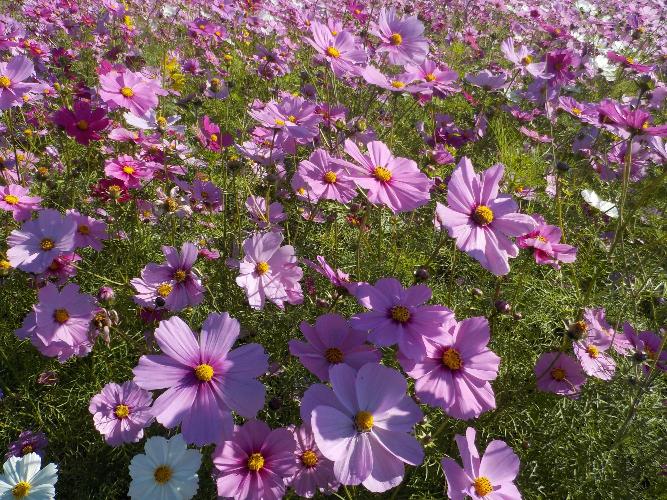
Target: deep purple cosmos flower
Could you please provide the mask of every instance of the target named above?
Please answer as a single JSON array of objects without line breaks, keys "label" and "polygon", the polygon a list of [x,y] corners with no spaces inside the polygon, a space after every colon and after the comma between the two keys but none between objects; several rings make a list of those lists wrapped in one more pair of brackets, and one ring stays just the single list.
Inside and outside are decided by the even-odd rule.
[{"label": "deep purple cosmos flower", "polygon": [[285,483],[295,472],[296,465],[294,453],[296,445],[294,437],[288,429],[282,428],[271,430],[265,422],[252,420],[236,428],[232,436],[217,446],[213,454],[213,463],[216,469],[217,492],[220,497],[250,500],[277,500],[283,497],[286,488]]},{"label": "deep purple cosmos flower", "polygon": [[298,357],[301,363],[321,380],[325,382],[329,380],[329,368],[334,365],[341,364],[346,364],[357,370],[366,363],[379,362],[381,357],[380,353],[366,343],[365,335],[353,332],[348,321],[340,315],[331,313],[319,316],[313,327],[304,321],[300,323],[299,328],[306,338],[307,342],[296,340],[289,340],[289,349],[291,354]]},{"label": "deep purple cosmos flower", "polygon": [[612,132],[625,136],[631,135],[643,135],[663,137],[667,137],[667,124],[656,126],[651,126],[651,117],[650,113],[642,109],[622,105],[610,99],[604,99],[599,105],[598,109],[601,121],[610,128]]},{"label": "deep purple cosmos flower", "polygon": [[305,41],[311,45],[318,53],[328,61],[335,75],[340,77],[346,74],[357,74],[360,70],[360,66],[366,62],[367,57],[361,45],[358,44],[352,34],[346,31],[340,31],[335,34],[325,25],[314,20],[310,26],[312,38],[305,37]]},{"label": "deep purple cosmos flower", "polygon": [[157,80],[145,78],[140,72],[133,72],[126,69],[121,72],[113,70],[99,76],[100,84],[99,95],[111,109],[124,108],[142,118],[158,105],[158,96],[163,96],[169,93],[161,87]]},{"label": "deep purple cosmos flower", "polygon": [[92,108],[91,103],[86,100],[78,100],[74,102],[71,110],[65,107],[61,108],[53,114],[53,122],[64,129],[67,134],[72,137],[79,143],[87,146],[91,140],[96,140],[100,139],[99,132],[105,129],[109,123],[106,110],[102,108]]},{"label": "deep purple cosmos flower", "polygon": [[296,469],[293,475],[285,481],[287,485],[293,488],[297,495],[307,498],[313,498],[317,492],[326,494],[337,490],[339,485],[334,475],[333,468],[333,462],[324,457],[317,446],[312,430],[308,424],[292,429],[297,446],[294,453],[296,460]]},{"label": "deep purple cosmos flower", "polygon": [[151,410],[152,398],[151,394],[138,386],[133,381],[127,381],[121,385],[114,383],[109,383],[104,386],[101,392],[92,397],[89,406],[89,411],[93,416],[93,421],[96,429],[104,436],[106,443],[112,446],[118,446],[124,443],[138,442],[144,435],[143,429],[149,425],[154,418]]},{"label": "deep purple cosmos flower", "polygon": [[145,307],[163,307],[171,311],[179,311],[187,307],[195,306],[202,302],[204,295],[204,288],[200,278],[192,271],[198,255],[198,248],[194,244],[185,242],[182,246],[180,253],[175,247],[163,246],[162,250],[167,262],[162,264],[149,263],[141,272],[141,278],[134,278],[130,282],[137,292],[133,300],[138,304]]},{"label": "deep purple cosmos flower", "polygon": [[408,376],[415,379],[415,392],[422,402],[431,406],[443,408],[447,414],[454,418],[466,420],[477,417],[483,413],[496,408],[494,393],[490,382],[497,377],[500,358],[487,347],[490,337],[489,321],[483,317],[475,317],[456,322],[452,316],[446,321],[446,327],[440,330],[438,335],[427,339],[425,356],[417,360],[411,360],[400,354],[398,360]]},{"label": "deep purple cosmos flower", "polygon": [[558,87],[574,79],[576,75],[574,71],[580,66],[581,58],[570,50],[564,49],[550,52],[546,54],[546,72],[550,87]]},{"label": "deep purple cosmos flower", "polygon": [[586,381],[585,375],[580,365],[577,360],[566,354],[561,352],[546,352],[541,355],[538,360],[534,369],[537,380],[537,387],[540,391],[551,392],[569,397],[575,399],[579,397],[581,387]]},{"label": "deep purple cosmos flower", "polygon": [[351,318],[352,329],[369,333],[369,340],[379,346],[388,346],[397,344],[401,353],[410,359],[421,359],[426,351],[425,338],[437,337],[448,319],[453,318],[453,313],[446,307],[439,305],[423,305],[432,297],[432,291],[427,285],[420,284],[404,289],[399,281],[393,278],[382,278],[373,285],[361,283],[352,291],[359,303],[371,311],[357,314]]},{"label": "deep purple cosmos flower", "polygon": [[46,436],[43,432],[34,432],[30,430],[20,432],[18,439],[10,443],[8,447],[8,451],[5,455],[5,459],[8,459],[13,456],[16,457],[22,457],[30,453],[35,453],[43,458],[45,449],[48,444],[48,440]]},{"label": "deep purple cosmos flower", "polygon": [[280,246],[283,240],[283,234],[276,232],[263,234],[256,234],[244,241],[243,246],[245,255],[239,266],[240,275],[236,278],[236,283],[245,290],[250,306],[254,309],[262,309],[267,299],[282,309],[286,303],[297,304],[303,302],[303,295],[299,281],[303,275],[303,271],[298,265],[297,259],[294,253],[294,248],[290,245]]},{"label": "deep purple cosmos flower", "polygon": [[471,161],[467,157],[463,157],[452,174],[448,186],[447,199],[448,207],[438,203],[436,210],[436,226],[447,229],[450,237],[456,238],[457,247],[479,261],[484,268],[497,275],[503,275],[509,272],[509,258],[517,257],[519,249],[508,237],[525,235],[536,229],[537,224],[530,216],[517,213],[517,205],[510,196],[498,194],[499,184],[504,172],[504,165],[498,164],[479,174],[475,174]]},{"label": "deep purple cosmos flower", "polygon": [[292,185],[297,191],[300,186],[305,186],[307,196],[314,204],[321,200],[333,200],[344,204],[350,202],[357,194],[355,182],[340,163],[332,162],[328,153],[323,149],[317,149],[310,156],[308,160],[302,160],[299,164],[298,169],[292,180]]},{"label": "deep purple cosmos flower", "polygon": [[0,209],[11,212],[14,219],[19,222],[23,222],[31,217],[33,211],[39,210],[42,198],[38,196],[29,196],[29,189],[18,184],[9,184],[0,187]]},{"label": "deep purple cosmos flower", "polygon": [[168,389],[155,400],[152,411],[158,422],[171,429],[179,424],[186,442],[198,445],[217,443],[231,438],[233,431],[232,410],[246,418],[253,418],[264,405],[265,387],[255,378],[265,373],[268,367],[268,358],[260,344],[247,344],[236,349],[230,350],[240,333],[240,324],[227,313],[211,313],[204,322],[198,342],[189,326],[176,316],[161,322],[155,332],[155,340],[164,354],[142,356],[133,371],[135,383],[146,390]]},{"label": "deep purple cosmos flower", "polygon": [[400,19],[396,14],[395,8],[382,8],[377,22],[372,29],[372,33],[380,38],[380,45],[376,51],[388,54],[388,60],[391,64],[402,65],[409,63],[422,63],[429,51],[428,40],[423,36],[424,26],[415,15]]},{"label": "deep purple cosmos flower", "polygon": [[519,472],[520,463],[518,457],[504,441],[496,440],[490,442],[481,458],[475,444],[476,430],[468,426],[465,437],[457,434],[455,438],[463,464],[463,468],[453,459],[446,457],[442,459],[442,465],[447,481],[447,494],[451,500],[463,500],[467,497],[477,500],[521,500],[521,495],[514,482]]},{"label": "deep purple cosmos flower", "polygon": [[577,249],[573,246],[561,243],[562,231],[558,226],[548,225],[542,216],[533,213],[532,217],[537,224],[537,228],[529,233],[518,237],[516,241],[519,248],[533,248],[533,253],[536,263],[550,265],[555,269],[560,269],[560,263],[570,263],[575,261]]},{"label": "deep purple cosmos flower", "polygon": [[421,465],[424,454],[419,442],[409,433],[423,415],[416,403],[406,394],[407,384],[403,376],[397,371],[379,364],[369,363],[357,372],[348,365],[340,364],[330,369],[331,388],[321,384],[314,384],[304,394],[301,405],[301,416],[303,421],[311,424],[318,448],[325,457],[334,462],[334,475],[341,484],[350,485],[362,484],[372,492],[382,492],[398,485],[403,480],[404,464]]},{"label": "deep purple cosmos flower", "polygon": [[19,230],[13,230],[7,239],[8,247],[7,256],[11,266],[27,272],[42,273],[60,253],[72,251],[75,247],[75,234],[77,226],[73,219],[69,217],[64,218],[58,211],[51,209],[45,209],[40,211],[37,219],[26,221]]},{"label": "deep purple cosmos flower", "polygon": [[34,74],[34,66],[30,59],[22,55],[16,55],[6,62],[0,62],[0,110],[5,110],[15,106],[23,105],[24,101],[22,97],[33,88],[34,84],[24,82]]},{"label": "deep purple cosmos flower", "polygon": [[430,191],[433,181],[420,171],[416,163],[412,160],[406,158],[394,157],[389,149],[382,141],[372,141],[367,144],[368,153],[363,155],[353,140],[345,139],[345,150],[357,163],[344,162],[355,182],[360,188],[368,190],[367,195],[369,201],[389,207],[395,213],[411,211],[427,203],[430,199]]}]

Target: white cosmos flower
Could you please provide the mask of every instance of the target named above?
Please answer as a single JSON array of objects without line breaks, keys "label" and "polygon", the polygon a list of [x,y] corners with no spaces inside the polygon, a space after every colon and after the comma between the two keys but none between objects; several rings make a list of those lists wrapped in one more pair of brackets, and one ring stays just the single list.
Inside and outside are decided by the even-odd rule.
[{"label": "white cosmos flower", "polygon": [[0,474],[0,500],[15,500],[19,499],[38,500],[53,500],[55,496],[55,484],[57,480],[57,466],[52,463],[41,469],[41,457],[35,453],[29,453],[20,458],[12,456],[3,464],[3,474]]},{"label": "white cosmos flower", "polygon": [[201,453],[194,449],[188,449],[186,443],[180,433],[168,440],[163,437],[153,437],[147,440],[145,447],[145,453],[134,456],[130,463],[129,469],[132,480],[130,484],[128,495],[133,499],[140,500],[187,500],[193,498],[198,489],[198,472],[202,459]]},{"label": "white cosmos flower", "polygon": [[581,195],[588,204],[600,211],[606,215],[612,218],[618,218],[619,214],[617,206],[613,203],[608,201],[602,200],[596,192],[588,189],[581,190]]}]

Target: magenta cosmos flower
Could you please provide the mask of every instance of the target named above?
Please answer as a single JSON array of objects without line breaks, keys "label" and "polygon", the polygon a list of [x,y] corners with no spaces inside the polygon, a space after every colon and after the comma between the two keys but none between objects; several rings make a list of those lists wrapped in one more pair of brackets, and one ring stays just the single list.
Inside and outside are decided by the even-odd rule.
[{"label": "magenta cosmos flower", "polygon": [[310,156],[308,160],[302,160],[299,164],[298,169],[292,180],[292,186],[297,192],[300,186],[306,186],[306,194],[311,201],[315,203],[323,199],[336,201],[344,204],[349,202],[357,195],[355,182],[350,177],[341,164],[333,162],[326,150],[317,148]]},{"label": "magenta cosmos flower", "polygon": [[451,500],[463,500],[468,496],[475,500],[521,500],[521,495],[514,482],[518,474],[520,465],[519,458],[505,442],[496,440],[490,442],[481,458],[475,444],[476,430],[469,426],[466,431],[466,436],[456,435],[455,439],[464,465],[463,469],[454,459],[446,457],[442,459],[442,465],[447,481],[447,494]]},{"label": "magenta cosmos flower", "polygon": [[401,18],[397,17],[395,9],[391,8],[381,8],[378,21],[373,30],[373,34],[380,38],[381,43],[376,51],[387,53],[390,64],[403,65],[409,63],[421,63],[429,53],[428,40],[423,36],[424,26],[416,16]]},{"label": "magenta cosmos flower", "polygon": [[466,420],[477,417],[487,411],[496,409],[495,397],[490,382],[497,377],[500,358],[487,347],[490,337],[490,331],[487,319],[483,317],[473,317],[457,323],[451,315],[446,324],[446,328],[440,329],[437,336],[426,339],[426,353],[422,359],[412,360],[400,355],[398,359],[405,372],[415,380],[415,392],[422,402],[431,406],[443,408],[447,414],[454,418]]},{"label": "magenta cosmos flower", "polygon": [[372,362],[365,365],[357,372],[348,365],[340,364],[330,368],[331,389],[323,384],[314,384],[304,394],[301,405],[301,416],[303,421],[311,424],[317,445],[323,455],[334,462],[334,475],[341,484],[350,485],[362,484],[372,492],[383,492],[401,483],[404,473],[404,462],[413,465],[421,464],[424,454],[419,442],[409,433],[423,415],[416,403],[406,394],[407,384],[405,378],[397,371]]},{"label": "magenta cosmos flower", "polygon": [[236,278],[236,283],[245,290],[250,306],[254,309],[262,309],[267,299],[283,309],[286,302],[292,304],[300,304],[304,299],[299,281],[303,275],[303,270],[299,267],[292,245],[280,246],[283,240],[283,234],[278,232],[263,234],[257,233],[244,241],[243,246],[245,255],[239,266],[240,275]]},{"label": "magenta cosmos flower", "polygon": [[294,428],[293,432],[296,443],[295,455],[296,461],[296,469],[293,475],[285,481],[287,485],[293,488],[297,495],[307,498],[313,498],[317,492],[326,494],[337,490],[339,485],[334,475],[333,468],[333,462],[324,457],[317,446],[313,432],[309,425],[305,424],[299,427]]},{"label": "magenta cosmos flower", "polygon": [[314,20],[310,26],[312,38],[305,38],[305,41],[311,45],[316,51],[328,61],[335,75],[340,77],[348,73],[357,74],[361,69],[358,65],[364,64],[367,59],[366,54],[359,44],[355,40],[354,36],[350,33],[346,31],[339,31],[334,35],[329,28],[325,25]]},{"label": "magenta cosmos flower", "polygon": [[87,146],[91,140],[96,140],[100,139],[99,132],[105,129],[109,123],[106,110],[102,108],[92,108],[90,102],[85,100],[79,100],[74,102],[73,106],[71,110],[64,107],[55,112],[53,116],[53,122],[64,129],[67,134],[72,137],[79,143]]},{"label": "magenta cosmos flower", "polygon": [[348,321],[340,315],[332,313],[319,316],[313,326],[301,321],[299,328],[306,338],[307,342],[296,340],[289,340],[289,349],[291,354],[299,358],[300,362],[312,373],[325,382],[329,380],[329,368],[334,365],[341,364],[347,364],[356,370],[365,364],[380,361],[381,355],[377,350],[366,344],[365,334],[353,332]]},{"label": "magenta cosmos flower", "polygon": [[62,253],[74,250],[75,246],[75,234],[77,227],[75,222],[69,217],[64,218],[58,211],[51,209],[46,209],[39,212],[37,219],[25,222],[20,230],[13,230],[7,239],[8,247],[7,256],[11,266],[27,272],[38,273],[45,271],[55,258]]},{"label": "magenta cosmos flower", "polygon": [[562,235],[561,229],[557,226],[547,224],[543,217],[538,214],[533,214],[532,217],[535,221],[537,225],[536,229],[527,234],[517,237],[517,245],[521,248],[533,248],[536,263],[550,265],[556,269],[560,269],[560,263],[573,263],[576,259],[577,248],[560,242]]},{"label": "magenta cosmos flower", "polygon": [[134,370],[134,381],[141,387],[148,390],[168,389],[154,401],[153,413],[158,421],[169,429],[179,425],[186,441],[191,444],[202,445],[219,442],[231,438],[233,430],[232,410],[245,418],[253,418],[264,405],[265,393],[264,385],[254,379],[268,370],[268,358],[261,345],[254,343],[230,350],[239,335],[240,324],[227,313],[211,313],[204,322],[198,342],[189,326],[176,316],[161,322],[155,332],[155,340],[164,354],[142,356]]},{"label": "magenta cosmos flower", "polygon": [[498,194],[499,184],[504,172],[504,165],[497,164],[480,174],[475,174],[471,161],[467,157],[463,157],[454,171],[448,184],[447,201],[448,207],[438,203],[436,210],[436,225],[447,229],[450,237],[456,238],[457,247],[479,261],[482,266],[497,276],[509,273],[509,258],[517,257],[519,249],[508,237],[525,235],[536,229],[537,224],[530,216],[517,213],[517,205],[510,196]]},{"label": "magenta cosmos flower", "polygon": [[406,158],[394,157],[387,146],[379,141],[372,141],[367,144],[368,154],[362,154],[356,144],[348,138],[345,142],[345,151],[358,163],[343,162],[358,186],[368,190],[367,196],[370,202],[388,206],[394,213],[411,211],[427,203],[430,199],[429,192],[434,182],[420,171],[416,163],[412,160]]},{"label": "magenta cosmos flower", "polygon": [[40,209],[40,203],[43,198],[36,196],[29,196],[29,189],[17,184],[11,184],[4,186],[0,186],[0,209],[11,212],[14,219],[19,222],[23,222],[31,217],[32,212]]},{"label": "magenta cosmos flower", "polygon": [[296,444],[293,435],[289,430],[282,428],[271,430],[265,422],[252,420],[236,428],[232,437],[217,446],[213,454],[213,463],[217,471],[217,493],[222,498],[231,498],[249,500],[276,500],[282,498],[285,492],[285,481],[293,475],[296,466],[294,454]]},{"label": "magenta cosmos flower", "polygon": [[162,251],[166,259],[166,263],[160,264],[150,263],[141,271],[141,278],[134,278],[130,282],[137,292],[133,300],[138,304],[145,307],[163,307],[171,311],[179,311],[187,307],[195,306],[201,303],[204,297],[204,288],[200,278],[192,271],[198,255],[198,248],[194,244],[185,242],[182,246],[180,254],[176,248],[168,246],[163,246]]},{"label": "magenta cosmos flower", "polygon": [[147,116],[148,112],[158,106],[158,96],[163,96],[168,94],[156,80],[146,78],[139,72],[133,72],[126,69],[121,72],[113,70],[100,76],[100,86],[99,95],[106,102],[110,109],[124,108],[140,117]]},{"label": "magenta cosmos flower", "polygon": [[128,155],[121,155],[113,160],[107,160],[105,163],[105,174],[110,177],[120,180],[126,188],[137,188],[141,187],[142,182],[153,178],[153,171],[142,160],[138,160]]},{"label": "magenta cosmos flower", "polygon": [[548,352],[542,354],[539,358],[534,369],[537,380],[537,387],[540,391],[551,392],[569,397],[575,399],[579,397],[581,386],[586,382],[586,378],[579,363],[575,359],[568,355],[561,352]]},{"label": "magenta cosmos flower", "polygon": [[24,81],[34,74],[34,65],[28,58],[22,55],[16,55],[7,62],[0,62],[0,110],[4,110],[24,103],[23,96],[33,88],[34,84],[28,83]]},{"label": "magenta cosmos flower", "polygon": [[369,340],[379,346],[387,346],[398,344],[400,352],[408,358],[419,359],[423,357],[426,351],[424,338],[437,337],[440,331],[453,314],[448,308],[440,305],[423,305],[432,297],[432,291],[427,285],[420,284],[404,289],[396,278],[382,278],[373,285],[361,282],[352,292],[362,306],[371,310],[351,317],[352,329],[369,333]]},{"label": "magenta cosmos flower", "polygon": [[96,429],[104,436],[106,443],[112,446],[118,446],[124,443],[138,442],[144,435],[143,429],[149,425],[154,418],[151,411],[152,397],[150,393],[141,388],[131,381],[127,381],[121,385],[114,383],[109,383],[104,386],[101,392],[92,398],[89,405],[89,411],[93,416],[93,421]]}]

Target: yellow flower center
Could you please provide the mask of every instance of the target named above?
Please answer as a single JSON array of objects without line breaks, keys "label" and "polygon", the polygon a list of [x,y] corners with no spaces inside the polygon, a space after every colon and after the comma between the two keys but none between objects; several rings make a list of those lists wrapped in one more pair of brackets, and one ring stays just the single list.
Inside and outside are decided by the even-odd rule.
[{"label": "yellow flower center", "polygon": [[551,371],[551,375],[554,380],[560,381],[564,380],[566,376],[566,372],[561,368],[556,368]]},{"label": "yellow flower center", "polygon": [[121,187],[117,185],[113,185],[108,188],[108,192],[111,197],[115,198],[121,195]]},{"label": "yellow flower center", "polygon": [[457,370],[461,369],[463,365],[463,361],[459,352],[455,349],[450,347],[445,350],[442,355],[442,362],[448,369],[453,370]]},{"label": "yellow flower center", "polygon": [[134,91],[129,87],[122,87],[120,90],[120,92],[124,97],[129,98],[134,96]]},{"label": "yellow flower center", "polygon": [[77,227],[77,232],[83,235],[88,235],[90,234],[90,230],[89,226],[85,225],[81,225]]},{"label": "yellow flower center", "polygon": [[180,283],[186,280],[187,276],[187,272],[184,270],[180,269],[176,271],[175,271],[173,275],[174,279],[178,282]]},{"label": "yellow flower center", "polygon": [[648,122],[649,121],[647,121],[642,124],[642,129],[646,129],[650,126]]},{"label": "yellow flower center", "polygon": [[399,305],[391,308],[390,311],[391,318],[395,321],[399,323],[405,323],[409,321],[411,316],[410,311],[404,306]]},{"label": "yellow flower center", "polygon": [[247,464],[248,469],[252,471],[256,472],[263,468],[265,462],[264,458],[261,453],[252,453],[248,459]]},{"label": "yellow flower center", "polygon": [[33,446],[29,445],[25,445],[21,450],[22,455],[26,455],[33,452],[34,451]]},{"label": "yellow flower center", "polygon": [[0,270],[5,271],[9,270],[11,267],[11,265],[9,261],[5,259],[1,259],[0,262]]},{"label": "yellow flower center", "polygon": [[323,179],[326,183],[331,184],[335,183],[337,179],[337,175],[332,171],[329,171],[324,174]]},{"label": "yellow flower center", "polygon": [[276,125],[280,126],[284,126],[285,125],[285,121],[281,119],[277,118],[274,121]]},{"label": "yellow flower center", "polygon": [[398,33],[394,33],[390,37],[389,36],[391,45],[397,46],[401,45],[403,41],[402,36]]},{"label": "yellow flower center", "polygon": [[325,357],[327,361],[331,364],[337,364],[342,363],[344,359],[344,355],[342,351],[338,348],[328,348],[325,352]]},{"label": "yellow flower center", "polygon": [[397,89],[400,89],[405,87],[405,83],[401,81],[397,80],[395,80],[391,82],[391,86]]},{"label": "yellow flower center", "polygon": [[40,246],[42,250],[47,251],[51,250],[53,249],[55,245],[54,241],[48,238],[46,238],[41,241]]},{"label": "yellow flower center", "polygon": [[483,497],[487,495],[493,491],[493,487],[490,481],[487,477],[482,476],[475,479],[473,483],[474,488],[476,494]]},{"label": "yellow flower center", "polygon": [[14,195],[9,194],[4,196],[4,201],[9,204],[11,205],[15,205],[18,204],[19,200],[19,198],[18,197]]},{"label": "yellow flower center", "polygon": [[373,175],[378,181],[383,182],[388,182],[391,180],[392,176],[391,172],[387,169],[381,166],[376,166],[373,171]]},{"label": "yellow flower center", "polygon": [[538,236],[536,239],[541,242],[546,243],[547,241],[547,239],[543,236]]},{"label": "yellow flower center", "polygon": [[199,24],[199,26],[198,26],[200,30],[205,30],[206,26],[203,24]]},{"label": "yellow flower center", "polygon": [[293,115],[289,115],[288,117],[288,121],[292,123],[296,123],[296,119],[297,120],[295,116]]},{"label": "yellow flower center", "polygon": [[54,317],[55,321],[61,324],[65,323],[69,320],[70,316],[67,310],[65,309],[56,309],[54,313]]},{"label": "yellow flower center", "polygon": [[366,411],[361,411],[356,414],[355,419],[356,428],[360,432],[367,432],[371,430],[373,426],[374,420],[372,414]]},{"label": "yellow flower center", "polygon": [[129,175],[133,174],[135,170],[132,166],[128,165],[124,165],[122,169],[124,173],[128,174]]},{"label": "yellow flower center", "polygon": [[156,119],[156,123],[159,128],[164,129],[167,125],[167,119],[162,116],[161,116]]},{"label": "yellow flower center", "polygon": [[157,483],[161,485],[167,483],[172,478],[173,472],[170,466],[165,465],[161,465],[155,469],[154,474],[154,478]]},{"label": "yellow flower center", "polygon": [[157,294],[162,297],[165,298],[172,292],[173,288],[172,284],[166,283],[161,283],[157,288]]},{"label": "yellow flower center", "polygon": [[582,114],[582,110],[576,107],[575,106],[572,110],[573,114],[577,115],[578,116]]},{"label": "yellow flower center", "polygon": [[76,124],[76,126],[79,130],[84,131],[88,130],[89,126],[89,123],[85,120],[81,119],[83,120],[79,120]]},{"label": "yellow flower center", "polygon": [[20,481],[13,487],[11,491],[14,498],[23,498],[27,497],[31,489],[31,485],[25,481]]},{"label": "yellow flower center", "polygon": [[531,64],[533,60],[531,56],[529,55],[528,55],[521,59],[522,64],[525,65]]},{"label": "yellow flower center", "polygon": [[211,134],[210,137],[211,142],[218,142],[218,138],[217,134]]},{"label": "yellow flower center", "polygon": [[203,382],[209,382],[213,378],[214,372],[212,366],[208,364],[199,364],[195,369],[195,375],[197,379]]},{"label": "yellow flower center", "polygon": [[591,358],[597,358],[599,355],[599,350],[596,346],[592,345],[589,345],[587,348],[587,352]]},{"label": "yellow flower center", "polygon": [[267,262],[263,261],[258,263],[257,263],[255,267],[255,272],[260,276],[266,273],[270,270],[270,266]]},{"label": "yellow flower center", "polygon": [[634,64],[634,59],[631,57],[626,57],[626,60],[627,64]]},{"label": "yellow flower center", "polygon": [[340,56],[340,51],[336,48],[332,46],[329,46],[326,50],[327,55],[334,58],[339,58]]},{"label": "yellow flower center", "polygon": [[130,412],[128,406],[123,404],[120,404],[115,407],[114,412],[114,413],[119,419],[123,419],[128,417]]},{"label": "yellow flower center", "polygon": [[431,82],[436,80],[436,76],[432,73],[427,73],[424,78],[427,82]]},{"label": "yellow flower center", "polygon": [[11,84],[11,80],[6,76],[2,75],[4,76],[0,76],[0,88],[9,88]]},{"label": "yellow flower center", "polygon": [[169,197],[167,197],[164,203],[166,207],[169,212],[173,212],[177,210],[179,206],[178,202],[173,198]]},{"label": "yellow flower center", "polygon": [[582,333],[586,331],[587,331],[588,328],[586,322],[582,320],[578,320],[580,321],[575,322],[573,326],[574,330],[578,333]]},{"label": "yellow flower center", "polygon": [[311,450],[305,450],[301,456],[301,461],[304,466],[308,468],[314,467],[318,462],[318,458],[315,452]]},{"label": "yellow flower center", "polygon": [[478,225],[485,226],[489,224],[493,221],[494,217],[493,211],[488,207],[484,205],[480,205],[476,207],[472,217],[473,219]]}]

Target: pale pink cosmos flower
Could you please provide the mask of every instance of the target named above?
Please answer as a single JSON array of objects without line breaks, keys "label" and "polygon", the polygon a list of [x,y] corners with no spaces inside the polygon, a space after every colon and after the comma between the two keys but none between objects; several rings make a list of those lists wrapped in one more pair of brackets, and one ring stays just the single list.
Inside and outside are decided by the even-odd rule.
[{"label": "pale pink cosmos flower", "polygon": [[24,82],[34,74],[34,66],[30,59],[22,55],[16,55],[7,62],[0,62],[0,110],[5,110],[15,106],[20,106],[24,104],[23,96],[33,88],[34,84]]},{"label": "pale pink cosmos flower", "polygon": [[592,331],[602,338],[606,338],[616,352],[622,355],[628,354],[632,350],[632,345],[625,332],[617,331],[610,325],[606,319],[606,313],[604,308],[584,308],[583,319],[587,330]]},{"label": "pale pink cosmos flower", "polygon": [[19,222],[23,222],[31,217],[32,212],[40,209],[40,203],[43,199],[38,196],[29,196],[29,189],[17,184],[8,184],[10,185],[0,186],[0,209],[11,212],[14,219]]},{"label": "pale pink cosmos flower", "polygon": [[158,106],[158,96],[168,95],[167,91],[163,89],[157,80],[147,78],[139,72],[133,72],[125,69],[121,72],[114,70],[100,76],[100,86],[99,95],[106,102],[110,109],[114,109],[120,107],[128,110],[139,117],[143,117]]},{"label": "pale pink cosmos flower", "polygon": [[537,381],[537,387],[539,391],[550,392],[576,399],[580,396],[581,387],[586,383],[586,377],[578,361],[569,355],[562,352],[545,352],[539,358],[534,369]]},{"label": "pale pink cosmos flower", "polygon": [[535,62],[531,51],[526,46],[515,47],[513,38],[509,38],[501,43],[501,50],[506,59],[515,64],[515,69],[519,70],[520,74],[523,75],[529,74],[537,78],[545,78],[546,62]]},{"label": "pale pink cosmos flower", "polygon": [[573,344],[573,350],[575,355],[579,361],[583,370],[587,375],[598,378],[602,380],[611,380],[614,374],[616,367],[615,361],[605,351],[611,346],[610,342],[605,339],[600,340],[595,334],[590,334]]},{"label": "pale pink cosmos flower", "polygon": [[422,63],[429,51],[428,40],[423,36],[424,26],[415,15],[403,18],[398,17],[394,8],[387,8],[383,7],[379,15],[379,19],[372,29],[372,33],[379,37],[381,44],[376,50],[381,53],[387,53],[390,64],[402,65],[409,63]]},{"label": "pale pink cosmos flower", "polygon": [[90,247],[97,251],[101,251],[103,246],[103,241],[108,239],[109,235],[107,231],[107,224],[102,221],[80,213],[76,210],[70,209],[66,211],[67,216],[73,219],[77,225],[77,229],[75,235],[75,244],[76,248]]},{"label": "pale pink cosmos flower", "polygon": [[367,57],[361,45],[356,42],[354,36],[350,33],[346,31],[339,31],[335,34],[326,26],[314,20],[310,26],[312,38],[305,37],[305,41],[311,45],[318,53],[328,61],[335,75],[339,77],[347,73],[352,74],[358,74],[360,70],[360,66],[366,62]]}]

